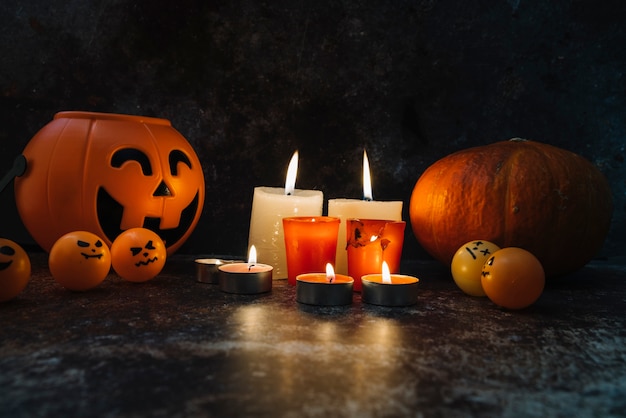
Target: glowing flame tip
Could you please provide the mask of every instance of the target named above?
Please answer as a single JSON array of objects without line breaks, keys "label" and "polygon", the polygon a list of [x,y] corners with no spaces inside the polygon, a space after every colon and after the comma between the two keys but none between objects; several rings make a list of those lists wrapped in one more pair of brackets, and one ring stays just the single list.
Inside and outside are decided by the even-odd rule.
[{"label": "glowing flame tip", "polygon": [[292,195],[295,189],[295,184],[297,175],[298,165],[298,151],[295,151],[290,161],[288,168],[285,185],[285,195]]},{"label": "glowing flame tip", "polygon": [[386,261],[383,261],[382,266],[382,282],[384,283],[391,284],[392,282],[391,277],[390,270]]},{"label": "glowing flame tip", "polygon": [[326,266],[326,278],[327,282],[332,283],[335,279],[335,274],[334,269],[331,263],[327,263]]},{"label": "glowing flame tip", "polygon": [[257,262],[257,254],[256,247],[253,245],[252,244],[249,250],[248,261],[249,264],[256,264]]},{"label": "glowing flame tip", "polygon": [[371,201],[373,198],[371,182],[371,175],[370,171],[369,162],[366,151],[364,149],[363,158],[363,199]]}]

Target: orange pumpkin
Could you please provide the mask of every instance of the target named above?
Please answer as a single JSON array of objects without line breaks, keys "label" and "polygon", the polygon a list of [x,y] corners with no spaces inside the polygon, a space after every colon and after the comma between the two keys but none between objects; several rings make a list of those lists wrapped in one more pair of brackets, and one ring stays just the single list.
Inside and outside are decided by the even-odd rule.
[{"label": "orange pumpkin", "polygon": [[151,229],[160,236],[165,243],[169,254],[175,252],[191,234],[200,217],[204,201],[204,178],[198,157],[189,143],[167,120],[137,116],[84,112],[62,112],[55,115],[54,120],[40,130],[27,145],[23,153],[27,161],[26,173],[15,179],[15,194],[18,211],[25,226],[36,242],[48,252],[59,237],[69,232],[79,230],[89,231],[101,237],[109,246],[122,231],[136,227]]},{"label": "orange pumpkin", "polygon": [[411,197],[409,211],[413,232],[424,249],[435,258],[448,265],[461,244],[478,237],[493,242],[501,247],[521,247],[533,253],[541,262],[548,277],[569,273],[585,265],[600,249],[609,230],[612,213],[612,198],[607,180],[590,162],[571,152],[542,143],[518,139],[513,139],[459,151],[436,162],[425,171],[416,183]]}]

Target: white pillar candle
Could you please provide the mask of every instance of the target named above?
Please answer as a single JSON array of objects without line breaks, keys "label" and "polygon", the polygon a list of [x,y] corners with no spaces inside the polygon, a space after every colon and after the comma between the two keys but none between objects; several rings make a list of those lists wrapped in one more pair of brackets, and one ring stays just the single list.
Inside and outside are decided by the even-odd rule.
[{"label": "white pillar candle", "polygon": [[297,173],[297,161],[298,155],[296,151],[289,166],[285,188],[271,187],[255,187],[252,205],[248,246],[254,245],[257,250],[257,258],[260,263],[269,264],[274,268],[274,279],[287,279],[287,269],[282,218],[296,216],[321,216],[323,205],[323,192],[316,190],[307,190],[295,189],[295,180]]},{"label": "white pillar candle", "polygon": [[362,200],[356,199],[330,199],[328,202],[328,216],[340,218],[339,237],[338,236],[335,271],[340,274],[348,274],[347,256],[346,247],[347,243],[346,230],[346,220],[351,218],[370,219],[377,219],[397,221],[402,221],[402,213],[403,201],[373,201],[372,194],[371,179],[367,155],[364,151],[363,166],[363,183],[364,197]]}]

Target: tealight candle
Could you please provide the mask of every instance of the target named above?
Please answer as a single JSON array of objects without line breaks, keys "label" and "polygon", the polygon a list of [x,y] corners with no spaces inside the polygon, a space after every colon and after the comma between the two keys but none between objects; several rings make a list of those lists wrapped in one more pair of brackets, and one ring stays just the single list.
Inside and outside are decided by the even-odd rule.
[{"label": "tealight candle", "polygon": [[288,274],[288,283],[295,286],[297,275],[323,271],[327,263],[333,264],[335,260],[338,232],[340,222],[338,218],[319,216],[321,217],[291,217],[283,218],[284,234]]},{"label": "tealight candle", "polygon": [[201,283],[218,284],[219,282],[219,271],[218,267],[221,265],[234,263],[242,261],[240,260],[227,260],[215,258],[203,258],[194,260],[196,267],[196,280]]},{"label": "tealight candle", "polygon": [[353,285],[354,281],[352,277],[336,274],[331,264],[327,262],[326,269],[326,273],[309,273],[296,276],[296,298],[297,302],[310,305],[331,306],[347,305],[352,303]]},{"label": "tealight candle", "polygon": [[257,255],[254,244],[250,249],[248,263],[231,263],[218,266],[219,272],[219,284],[220,290],[228,293],[245,294],[255,294],[269,292],[272,288],[272,275],[273,267],[265,264],[260,264],[256,262]]},{"label": "tealight candle", "polygon": [[254,191],[249,232],[249,245],[257,245],[260,257],[258,261],[274,266],[274,277],[278,279],[287,277],[287,265],[285,255],[285,248],[282,218],[290,216],[321,216],[323,205],[323,195],[322,191],[294,189],[297,175],[298,155],[296,150],[289,165],[286,179],[285,188],[267,187],[256,187]]},{"label": "tealight candle", "polygon": [[370,274],[362,277],[362,301],[365,303],[383,306],[405,306],[417,304],[418,294],[418,285],[419,279],[411,276],[396,274],[390,274],[387,264],[383,262],[382,274]]},{"label": "tealight candle", "polygon": [[355,278],[354,291],[361,291],[361,277],[367,274],[373,274],[381,271],[383,260],[387,263],[391,273],[399,272],[404,239],[405,221],[396,221],[365,219],[347,219],[347,244],[348,274]]},{"label": "tealight candle", "polygon": [[364,150],[363,161],[363,199],[330,199],[328,202],[328,216],[337,217],[341,219],[337,249],[335,269],[338,273],[345,274],[349,274],[348,271],[346,247],[346,220],[351,218],[374,219],[386,219],[396,221],[402,221],[402,213],[403,201],[374,201],[372,192],[370,168],[366,152]]}]

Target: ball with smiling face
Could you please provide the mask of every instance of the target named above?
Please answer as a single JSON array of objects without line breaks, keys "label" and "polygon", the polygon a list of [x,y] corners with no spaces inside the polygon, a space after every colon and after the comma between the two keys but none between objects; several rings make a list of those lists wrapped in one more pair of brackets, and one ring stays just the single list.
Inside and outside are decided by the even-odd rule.
[{"label": "ball with smiling face", "polygon": [[114,241],[111,247],[112,263],[113,268],[118,275],[126,280],[134,282],[144,282],[150,280],[160,273],[165,264],[167,252],[165,245],[160,236],[148,229],[142,228],[131,228],[120,234]]},{"label": "ball with smiling face", "polygon": [[105,242],[95,234],[85,231],[75,231],[66,234],[59,238],[52,247],[49,254],[49,269],[54,279],[65,288],[76,291],[84,291],[99,285],[106,277],[110,270],[111,264],[111,253]]},{"label": "ball with smiling face", "polygon": [[30,280],[31,268],[30,260],[26,252],[17,244],[11,240],[0,238],[0,302],[7,301],[17,296],[26,286]]}]

